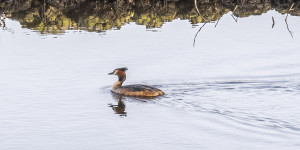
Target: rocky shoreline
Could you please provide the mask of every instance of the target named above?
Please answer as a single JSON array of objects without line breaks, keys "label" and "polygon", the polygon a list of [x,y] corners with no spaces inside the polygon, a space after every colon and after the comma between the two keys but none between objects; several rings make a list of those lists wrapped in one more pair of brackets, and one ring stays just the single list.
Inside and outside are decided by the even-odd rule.
[{"label": "rocky shoreline", "polygon": [[113,28],[120,29],[122,25],[130,22],[134,22],[139,25],[144,25],[148,28],[160,28],[165,22],[169,22],[175,19],[187,19],[193,24],[208,22],[215,22],[220,19],[223,15],[232,12],[235,17],[246,17],[254,15],[260,15],[270,10],[275,10],[282,14],[288,14],[298,16],[300,16],[300,0],[252,0],[246,1],[224,0],[220,1],[214,0],[197,0],[197,8],[195,8],[195,0],[166,0],[162,1],[154,0],[120,0],[110,1],[96,0],[92,1],[82,0],[47,0],[43,1],[35,0],[1,0],[0,7],[0,11],[4,13],[5,17],[17,20],[21,23],[22,27],[40,31],[42,33],[60,33],[68,29],[72,29],[94,31],[103,31],[113,29]]}]

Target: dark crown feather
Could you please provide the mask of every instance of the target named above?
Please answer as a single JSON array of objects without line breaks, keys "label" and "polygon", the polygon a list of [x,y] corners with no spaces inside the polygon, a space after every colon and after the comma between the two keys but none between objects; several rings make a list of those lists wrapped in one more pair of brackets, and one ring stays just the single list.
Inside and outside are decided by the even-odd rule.
[{"label": "dark crown feather", "polygon": [[124,68],[118,68],[114,70],[120,70],[124,72],[129,69],[126,67],[122,67]]}]

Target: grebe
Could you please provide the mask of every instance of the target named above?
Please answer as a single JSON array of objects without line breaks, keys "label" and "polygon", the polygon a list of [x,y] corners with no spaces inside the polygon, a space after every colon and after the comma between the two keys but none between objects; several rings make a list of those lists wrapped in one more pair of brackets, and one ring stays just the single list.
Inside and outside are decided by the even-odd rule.
[{"label": "grebe", "polygon": [[119,80],[113,85],[112,90],[115,93],[127,96],[140,97],[154,97],[163,95],[164,93],[159,89],[145,85],[139,85],[141,84],[133,85],[122,86],[122,84],[126,79],[126,75],[125,71],[128,70],[126,67],[124,68],[118,68],[116,69],[112,72],[107,75],[117,75]]}]

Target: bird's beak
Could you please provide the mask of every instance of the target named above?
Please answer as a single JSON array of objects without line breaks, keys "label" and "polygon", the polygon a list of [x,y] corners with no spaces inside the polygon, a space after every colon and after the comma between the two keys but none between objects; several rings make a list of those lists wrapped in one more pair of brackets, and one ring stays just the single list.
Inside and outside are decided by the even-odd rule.
[{"label": "bird's beak", "polygon": [[113,75],[115,73],[113,72],[109,73],[107,74],[109,75]]}]

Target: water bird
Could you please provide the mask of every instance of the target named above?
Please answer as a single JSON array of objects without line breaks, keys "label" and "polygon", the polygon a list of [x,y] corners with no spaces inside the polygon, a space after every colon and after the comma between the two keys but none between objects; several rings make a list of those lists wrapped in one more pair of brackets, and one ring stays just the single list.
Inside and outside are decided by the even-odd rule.
[{"label": "water bird", "polygon": [[164,94],[160,89],[145,85],[138,84],[122,86],[123,83],[126,79],[126,75],[125,71],[129,69],[125,67],[123,68],[118,68],[116,69],[112,72],[107,75],[117,75],[118,77],[118,81],[114,83],[113,87],[112,88],[112,92],[122,95],[126,96],[139,97],[153,97],[160,96]]}]

